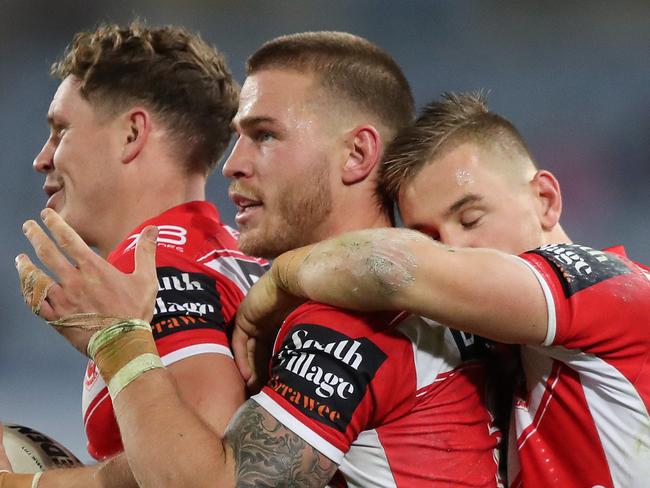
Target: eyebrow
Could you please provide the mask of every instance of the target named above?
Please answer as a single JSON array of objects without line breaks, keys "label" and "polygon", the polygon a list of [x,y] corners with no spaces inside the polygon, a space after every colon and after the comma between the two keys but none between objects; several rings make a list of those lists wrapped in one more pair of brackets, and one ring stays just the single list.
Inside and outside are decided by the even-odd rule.
[{"label": "eyebrow", "polygon": [[468,204],[478,202],[484,198],[482,196],[475,194],[471,193],[462,197],[452,204],[449,208],[445,213],[446,216],[449,216],[459,211],[463,207]]},{"label": "eyebrow", "polygon": [[232,129],[237,129],[237,127],[245,129],[249,129],[263,123],[272,123],[277,121],[271,117],[259,116],[257,117],[244,117],[238,120],[232,120],[231,125]]}]

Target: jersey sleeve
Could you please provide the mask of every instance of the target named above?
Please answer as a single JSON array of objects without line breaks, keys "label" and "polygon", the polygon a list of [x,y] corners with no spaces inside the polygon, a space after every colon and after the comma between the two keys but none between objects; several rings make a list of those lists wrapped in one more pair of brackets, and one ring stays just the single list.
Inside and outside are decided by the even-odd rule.
[{"label": "jersey sleeve", "polygon": [[612,326],[604,326],[603,315],[612,313],[619,305],[625,306],[625,300],[619,300],[611,286],[618,286],[621,277],[633,273],[631,263],[618,255],[574,244],[552,245],[543,246],[520,256],[535,274],[544,292],[548,309],[547,333],[543,346],[553,346],[560,345],[570,348],[588,349],[596,343],[619,334],[612,320]]},{"label": "jersey sleeve", "polygon": [[[226,332],[226,324],[222,311],[223,304],[218,289],[219,274],[212,273],[174,251],[159,247],[156,256],[157,274],[159,289],[156,299],[153,318],[151,322],[154,338],[163,363],[167,365],[197,354],[208,353],[217,353],[232,357]],[[133,252],[122,254],[114,263],[117,268],[125,272],[130,272],[133,268]]]},{"label": "jersey sleeve", "polygon": [[[396,390],[400,368],[396,356],[406,357],[412,361],[411,348],[395,337],[393,347],[389,347],[391,339],[383,336],[380,340],[367,319],[330,308],[325,312],[308,311],[295,313],[286,320],[276,341],[269,383],[253,399],[285,426],[334,462],[339,463],[361,431],[371,429],[392,414],[397,416],[399,408],[409,408],[409,397]],[[409,391],[414,392],[414,384]]]}]

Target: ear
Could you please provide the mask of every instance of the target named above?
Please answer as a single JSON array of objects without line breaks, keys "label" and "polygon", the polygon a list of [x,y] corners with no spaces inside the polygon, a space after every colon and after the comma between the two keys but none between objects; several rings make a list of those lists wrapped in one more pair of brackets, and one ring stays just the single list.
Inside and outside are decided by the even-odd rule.
[{"label": "ear", "polygon": [[142,151],[148,139],[151,129],[151,118],[148,110],[142,107],[134,107],[124,114],[125,136],[123,143],[122,163],[127,164],[134,160]]},{"label": "ear", "polygon": [[531,184],[539,202],[540,221],[544,230],[549,231],[559,223],[562,209],[562,198],[559,183],[551,172],[544,170],[539,170],[531,180]]},{"label": "ear", "polygon": [[351,185],[362,181],[368,177],[379,162],[382,154],[382,144],[381,137],[377,129],[371,125],[363,125],[354,128],[349,134],[348,141],[348,150],[347,158],[342,168],[341,176],[342,180],[345,185]]}]

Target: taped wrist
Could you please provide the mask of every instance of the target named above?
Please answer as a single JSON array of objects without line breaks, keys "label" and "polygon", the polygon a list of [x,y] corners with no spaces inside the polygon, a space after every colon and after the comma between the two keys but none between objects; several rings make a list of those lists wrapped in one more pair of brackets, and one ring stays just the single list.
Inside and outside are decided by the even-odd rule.
[{"label": "taped wrist", "polygon": [[108,386],[109,392],[113,400],[129,384],[144,373],[150,370],[163,367],[151,331],[150,325],[142,320],[132,319],[121,321],[95,333],[91,338],[88,345],[88,354],[96,364],[102,377]]},{"label": "taped wrist", "polygon": [[42,474],[41,472],[34,474],[24,474],[14,473],[7,471],[0,471],[0,488],[37,488],[39,480]]}]

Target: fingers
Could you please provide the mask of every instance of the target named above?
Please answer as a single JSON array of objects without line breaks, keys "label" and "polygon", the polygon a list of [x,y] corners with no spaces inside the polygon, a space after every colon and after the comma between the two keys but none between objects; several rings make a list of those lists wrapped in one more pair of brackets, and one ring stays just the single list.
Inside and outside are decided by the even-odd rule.
[{"label": "fingers", "polygon": [[251,378],[252,372],[249,361],[248,346],[249,336],[239,327],[235,326],[231,341],[231,347],[232,347],[236,365],[238,368],[245,382],[247,382]]},{"label": "fingers", "polygon": [[[41,212],[42,220],[51,233],[59,247],[63,251],[81,268],[86,261],[97,259],[96,255],[70,225],[65,222],[54,210],[47,208]],[[51,269],[49,264],[42,261]]]},{"label": "fingers", "polygon": [[22,295],[26,303],[36,315],[40,314],[42,306],[46,299],[49,289],[56,283],[47,274],[33,264],[27,255],[21,254],[16,259],[16,265],[18,270]]},{"label": "fingers", "polygon": [[0,424],[0,470],[12,471],[12,467],[4,449],[3,442],[3,427],[1,422]]},{"label": "fingers", "polygon": [[61,252],[53,241],[47,235],[41,227],[34,220],[28,220],[23,225],[23,231],[33,248],[38,257],[45,266],[62,280],[74,270],[74,268],[65,256]]},{"label": "fingers", "polygon": [[136,245],[135,252],[135,265],[134,274],[153,277],[154,281],[156,278],[156,245],[158,233],[158,228],[155,226],[147,226],[141,233]]}]

